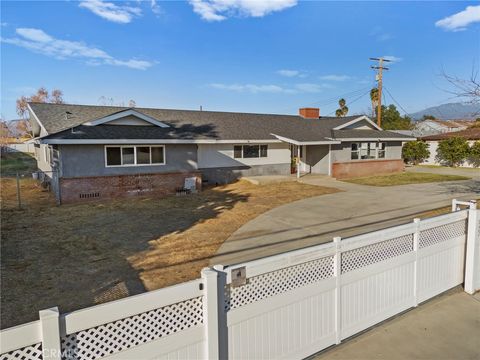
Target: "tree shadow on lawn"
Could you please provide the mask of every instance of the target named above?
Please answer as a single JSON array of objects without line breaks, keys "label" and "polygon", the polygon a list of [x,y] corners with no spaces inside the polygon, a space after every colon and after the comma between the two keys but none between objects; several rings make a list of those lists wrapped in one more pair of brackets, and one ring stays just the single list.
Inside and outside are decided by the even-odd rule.
[{"label": "tree shadow on lawn", "polygon": [[148,270],[154,261],[156,267],[177,262],[186,262],[214,251],[216,244],[209,241],[208,234],[182,235],[200,223],[208,222],[231,209],[238,203],[246,202],[249,196],[248,192],[235,190],[225,186],[188,196],[172,196],[162,199],[146,198],[124,199],[101,204],[96,203],[55,207],[49,202],[38,204],[33,202],[22,210],[6,209],[2,210],[1,275],[1,329],[38,319],[38,310],[58,305],[62,313],[135,294],[197,277],[204,262],[199,263],[193,260],[187,271],[166,271],[160,281],[153,281]]}]

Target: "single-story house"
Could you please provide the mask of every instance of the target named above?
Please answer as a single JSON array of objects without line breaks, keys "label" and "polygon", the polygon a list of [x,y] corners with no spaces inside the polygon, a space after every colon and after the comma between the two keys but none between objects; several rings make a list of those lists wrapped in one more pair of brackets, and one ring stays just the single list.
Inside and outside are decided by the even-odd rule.
[{"label": "single-story house", "polygon": [[[480,140],[480,127],[472,127],[465,130],[426,136],[419,138],[429,144],[429,148],[430,154],[429,158],[425,160],[422,164],[427,165],[442,165],[442,164],[437,157],[437,152],[438,146],[440,141],[448,139],[454,137],[461,137],[465,138],[470,146],[475,142]],[[466,167],[479,167],[479,164],[475,163],[469,159],[468,159],[459,166]]]},{"label": "single-story house", "polygon": [[455,132],[464,130],[473,125],[474,121],[472,120],[462,120],[456,119],[449,120],[427,119],[427,120],[416,121],[413,131],[413,135],[416,137],[419,137],[440,134],[444,133]]},{"label": "single-story house", "polygon": [[318,108],[301,108],[298,115],[285,115],[179,110],[60,104],[29,103],[29,108],[33,131],[37,139],[37,157],[39,169],[49,177],[59,202],[73,202],[97,198],[108,198],[141,194],[168,194],[183,186],[186,178],[196,177],[198,188],[202,182],[214,183],[228,183],[242,176],[255,175],[279,175],[313,173],[329,175],[338,178],[402,171],[404,166],[401,156],[401,142],[415,139],[381,129],[366,116],[321,117]]}]

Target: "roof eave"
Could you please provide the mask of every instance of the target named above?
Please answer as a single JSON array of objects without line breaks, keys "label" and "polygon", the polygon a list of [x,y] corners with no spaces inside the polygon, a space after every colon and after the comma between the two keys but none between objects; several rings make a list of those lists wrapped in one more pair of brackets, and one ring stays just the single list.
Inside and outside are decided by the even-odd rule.
[{"label": "roof eave", "polygon": [[301,141],[292,139],[274,134],[272,133],[271,135],[275,136],[275,137],[283,142],[292,143],[290,144],[299,145],[317,145],[336,144],[340,144],[340,141],[338,141],[333,139],[325,138],[328,140],[310,141]]},{"label": "roof eave", "polygon": [[340,140],[341,142],[356,141],[415,141],[418,139],[409,137],[407,138],[391,138],[373,137],[367,138],[363,137],[365,138],[340,138],[336,140]]},{"label": "roof eave", "polygon": [[49,133],[46,129],[33,110],[30,105],[31,104],[27,102],[27,107],[29,111],[34,117],[37,122],[43,131],[47,134],[49,134]]},{"label": "roof eave", "polygon": [[246,144],[250,143],[254,144],[281,143],[282,141],[276,139],[250,140],[245,139],[231,140],[203,139],[52,139],[42,138],[44,139],[39,139],[41,143],[46,144],[80,145],[95,144],[168,144]]}]

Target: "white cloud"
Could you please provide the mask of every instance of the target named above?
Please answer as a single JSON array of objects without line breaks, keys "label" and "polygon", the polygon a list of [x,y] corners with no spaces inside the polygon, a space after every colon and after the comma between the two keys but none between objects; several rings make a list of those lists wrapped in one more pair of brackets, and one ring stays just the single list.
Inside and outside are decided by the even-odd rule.
[{"label": "white cloud", "polygon": [[295,85],[295,89],[301,92],[312,93],[317,93],[322,91],[326,86],[321,84],[309,83],[301,83]]},{"label": "white cloud", "polygon": [[383,28],[379,26],[375,26],[370,33],[370,37],[371,36],[375,37],[376,41],[382,42],[385,41],[392,39],[394,37],[389,33],[385,32]]},{"label": "white cloud", "polygon": [[295,77],[300,75],[300,71],[296,70],[294,70],[282,69],[277,71],[278,74],[287,77]]},{"label": "white cloud", "polygon": [[56,39],[39,29],[29,28],[17,28],[16,32],[19,37],[1,39],[2,42],[25,48],[34,52],[59,59],[76,58],[84,59],[88,64],[95,65],[102,65],[102,64],[127,67],[135,69],[145,70],[154,64],[148,61],[134,59],[124,60],[120,60],[113,57],[104,51],[95,47],[88,46],[82,42]]},{"label": "white cloud", "polygon": [[221,21],[233,16],[258,17],[262,17],[276,11],[280,11],[294,6],[297,4],[297,0],[188,0],[193,7],[194,12],[200,15],[203,20],[210,21]]},{"label": "white cloud", "polygon": [[233,84],[213,83],[208,85],[216,89],[239,92],[260,93],[282,93],[286,94],[305,93],[316,93],[321,91],[329,86],[325,84],[303,83],[296,84],[291,87],[285,87],[277,85],[269,84],[262,85],[254,84]]},{"label": "white cloud", "polygon": [[29,40],[42,43],[46,43],[52,41],[52,37],[51,37],[41,30],[32,28],[16,28],[16,33]]},{"label": "white cloud", "polygon": [[403,58],[394,56],[392,55],[387,55],[382,57],[384,58],[384,59],[394,63],[397,62],[399,62],[403,60]]},{"label": "white cloud", "polygon": [[440,27],[448,31],[461,31],[465,30],[468,25],[478,22],[480,22],[480,5],[475,6],[467,6],[465,10],[447,17],[436,22],[434,26]]},{"label": "white cloud", "polygon": [[282,86],[268,84],[268,85],[243,84],[228,84],[214,83],[209,85],[217,89],[241,92],[260,93],[258,92],[273,93],[278,93],[287,92],[290,90],[280,87]]},{"label": "white cloud", "polygon": [[320,78],[321,80],[332,81],[344,81],[350,79],[350,76],[345,75],[341,75],[332,74],[328,75],[322,76]]},{"label": "white cloud", "polygon": [[152,12],[157,16],[162,14],[163,12],[162,8],[158,5],[156,0],[151,0],[150,4]]},{"label": "white cloud", "polygon": [[79,7],[84,8],[89,10],[95,14],[109,21],[120,23],[128,23],[132,21],[133,17],[142,15],[141,9],[138,7],[133,7],[122,5],[117,5],[111,2],[106,2],[102,0],[84,0],[80,2]]}]

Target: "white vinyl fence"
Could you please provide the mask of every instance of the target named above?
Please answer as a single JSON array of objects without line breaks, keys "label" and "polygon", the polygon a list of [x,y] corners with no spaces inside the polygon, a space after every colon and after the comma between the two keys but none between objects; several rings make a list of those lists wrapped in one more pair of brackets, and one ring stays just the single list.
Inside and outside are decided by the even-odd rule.
[{"label": "white vinyl fence", "polygon": [[35,148],[33,143],[10,143],[5,146],[7,152],[17,152],[30,153],[34,154],[35,152]]},{"label": "white vinyl fence", "polygon": [[[480,210],[476,210],[474,203],[454,202],[455,212],[440,216],[345,239],[335,238],[333,242],[269,257],[229,267],[218,266],[203,270],[201,279],[61,315],[56,308],[40,311],[40,320],[0,331],[1,359],[218,359],[300,359],[316,353],[382,321],[464,282],[465,291],[472,293],[480,288]],[[456,210],[461,205],[470,205],[470,210]]]}]

